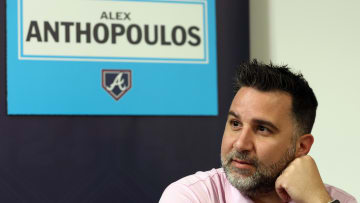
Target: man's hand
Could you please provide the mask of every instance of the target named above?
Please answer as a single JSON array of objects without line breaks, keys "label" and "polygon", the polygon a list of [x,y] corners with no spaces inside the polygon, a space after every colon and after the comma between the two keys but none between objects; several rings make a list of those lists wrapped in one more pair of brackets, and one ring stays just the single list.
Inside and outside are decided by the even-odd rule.
[{"label": "man's hand", "polygon": [[331,201],[331,198],[327,192],[324,184],[320,176],[318,169],[314,160],[310,156],[306,155],[297,158],[293,161],[287,167],[278,178],[275,183],[276,191],[279,196],[284,202],[288,202],[292,200],[298,203],[327,203]]}]

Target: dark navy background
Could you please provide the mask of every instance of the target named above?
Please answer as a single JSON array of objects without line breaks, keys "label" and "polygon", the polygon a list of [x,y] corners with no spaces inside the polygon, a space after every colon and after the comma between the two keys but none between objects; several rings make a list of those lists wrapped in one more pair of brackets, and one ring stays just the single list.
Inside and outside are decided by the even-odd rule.
[{"label": "dark navy background", "polygon": [[47,203],[128,202],[157,202],[166,186],[170,183],[182,177],[193,173],[199,170],[207,170],[220,166],[219,156],[221,139],[228,108],[233,95],[231,88],[234,68],[240,61],[249,59],[249,17],[248,1],[217,1],[217,32],[219,116],[213,117],[165,117],[117,116],[111,117],[99,116],[95,117],[77,116],[7,116],[6,91],[6,17],[5,0],[0,0],[0,183],[0,202],[8,203],[15,202]]}]

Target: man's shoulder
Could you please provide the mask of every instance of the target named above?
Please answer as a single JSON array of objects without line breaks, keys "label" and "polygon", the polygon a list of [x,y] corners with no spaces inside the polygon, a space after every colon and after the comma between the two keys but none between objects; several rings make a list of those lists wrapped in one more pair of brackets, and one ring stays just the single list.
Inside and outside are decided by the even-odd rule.
[{"label": "man's shoulder", "polygon": [[222,168],[218,169],[213,169],[209,171],[200,171],[193,174],[185,177],[169,185],[165,190],[160,200],[161,203],[170,202],[224,202],[225,198],[226,176]]},{"label": "man's shoulder", "polygon": [[219,169],[214,169],[207,171],[199,171],[194,174],[187,176],[178,180],[179,181],[173,182],[175,183],[184,185],[188,187],[195,187],[199,184],[206,184],[211,183],[222,184],[223,182],[226,178],[225,174],[222,168],[217,168]]},{"label": "man's shoulder", "polygon": [[325,184],[327,190],[329,194],[333,199],[337,199],[342,203],[355,203],[357,202],[355,198],[351,195],[344,191],[343,190],[331,185]]}]

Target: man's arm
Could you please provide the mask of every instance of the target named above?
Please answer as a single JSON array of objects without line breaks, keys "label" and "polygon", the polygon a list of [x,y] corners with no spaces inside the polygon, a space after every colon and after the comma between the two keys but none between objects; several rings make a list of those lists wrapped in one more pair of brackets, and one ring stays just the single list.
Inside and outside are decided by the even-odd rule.
[{"label": "man's arm", "polygon": [[314,160],[309,155],[305,155],[297,158],[292,162],[289,165],[282,173],[278,178],[275,184],[276,190],[279,196],[282,200],[287,202],[292,200],[298,203],[302,202],[307,203],[327,203],[332,201],[331,197],[328,193],[319,173],[318,169]]}]

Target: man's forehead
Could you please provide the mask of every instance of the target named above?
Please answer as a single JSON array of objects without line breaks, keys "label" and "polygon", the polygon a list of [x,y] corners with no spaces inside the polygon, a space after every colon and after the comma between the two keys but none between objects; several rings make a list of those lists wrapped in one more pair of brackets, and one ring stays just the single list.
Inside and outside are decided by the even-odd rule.
[{"label": "man's forehead", "polygon": [[263,91],[250,87],[243,87],[239,89],[239,90],[235,95],[232,102],[231,106],[239,104],[248,102],[261,104],[261,105],[265,106],[272,105],[282,105],[283,108],[287,108],[292,106],[292,96],[288,93],[284,91],[279,90]]},{"label": "man's forehead", "polygon": [[267,91],[269,92],[260,91],[256,89],[248,87],[242,87],[237,93],[234,98],[229,111],[234,116],[243,117],[243,119],[254,119],[267,120],[271,122],[276,122],[279,120],[288,119],[292,118],[292,100],[290,95],[284,92],[280,91]]}]

